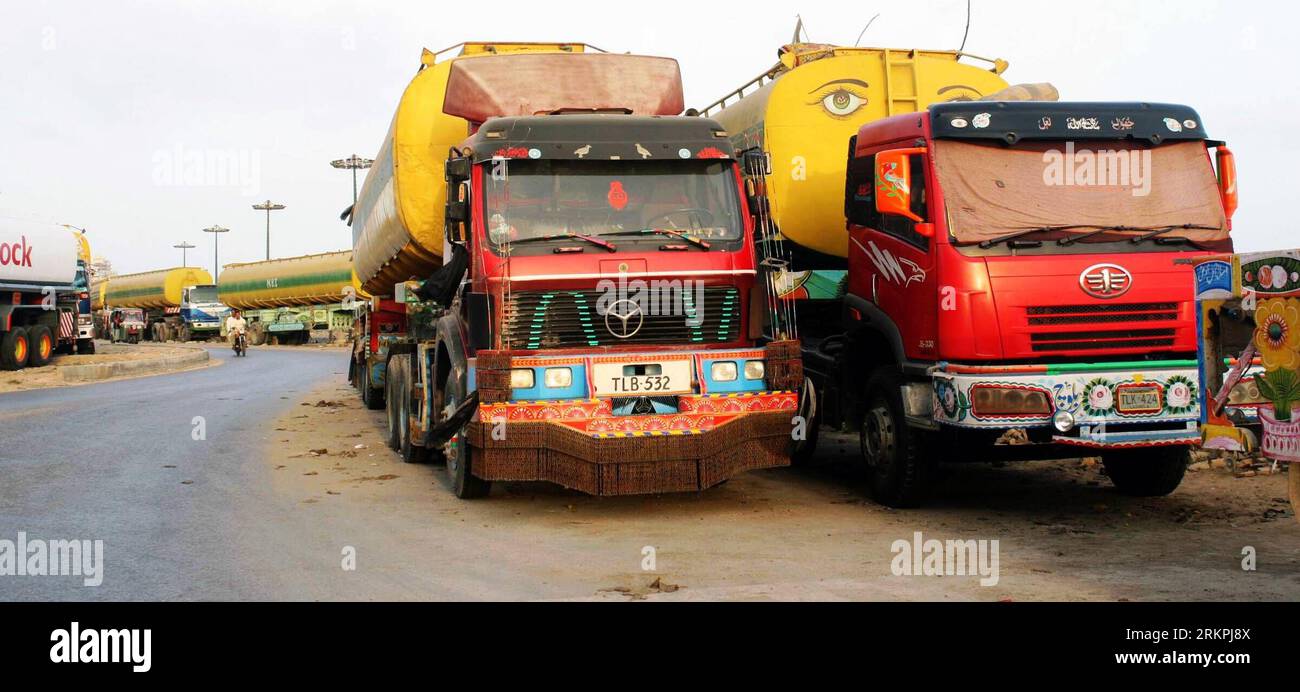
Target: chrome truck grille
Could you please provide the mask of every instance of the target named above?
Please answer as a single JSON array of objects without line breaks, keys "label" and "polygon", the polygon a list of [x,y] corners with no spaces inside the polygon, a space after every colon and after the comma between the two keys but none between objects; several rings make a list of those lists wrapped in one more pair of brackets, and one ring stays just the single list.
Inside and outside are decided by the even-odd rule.
[{"label": "chrome truck grille", "polygon": [[505,309],[503,339],[513,349],[530,350],[638,345],[693,344],[731,343],[739,339],[742,317],[739,291],[733,287],[710,287],[703,290],[702,297],[692,291],[679,292],[680,302],[675,298],[657,305],[611,304],[612,309],[600,312],[600,291],[515,291]]},{"label": "chrome truck grille", "polygon": [[[1071,306],[1026,307],[1027,323],[1031,329],[1030,340],[1033,351],[1043,353],[1140,348],[1163,349],[1175,346],[1179,315],[1179,304],[1171,302],[1156,303],[1102,304]],[[1037,327],[1059,328],[1055,329],[1032,329]],[[1104,325],[1112,328],[1091,328]],[[1066,331],[1069,326],[1078,329]]]}]

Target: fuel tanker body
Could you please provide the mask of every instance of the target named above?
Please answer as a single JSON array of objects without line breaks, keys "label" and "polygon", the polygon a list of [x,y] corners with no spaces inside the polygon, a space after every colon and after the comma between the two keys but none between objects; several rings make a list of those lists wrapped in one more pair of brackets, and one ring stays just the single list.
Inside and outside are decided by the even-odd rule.
[{"label": "fuel tanker body", "polygon": [[[352,219],[356,274],[364,289],[374,295],[391,295],[396,284],[414,277],[423,278],[441,264],[444,247],[444,219],[447,190],[444,177],[444,163],[448,152],[462,143],[474,130],[469,119],[443,111],[447,93],[472,93],[485,100],[474,109],[486,113],[544,114],[555,104],[544,86],[522,84],[525,79],[547,78],[545,74],[525,71],[499,75],[491,66],[512,64],[501,60],[523,54],[526,61],[542,56],[582,55],[573,67],[594,90],[584,98],[593,103],[611,103],[624,98],[619,85],[598,77],[605,66],[619,65],[631,79],[639,76],[635,65],[644,64],[645,56],[623,56],[590,51],[586,45],[575,43],[468,43],[461,46],[460,54],[439,59],[447,51],[422,53],[420,69],[403,94],[386,137],[364,182]],[[676,97],[656,86],[637,96],[633,107],[659,112]],[[484,79],[512,81],[511,102],[500,101],[501,93],[483,93],[475,82]],[[456,64],[478,63],[484,74],[452,79]],[[664,83],[680,87],[680,75],[674,62],[669,73],[655,76]]]},{"label": "fuel tanker body", "polygon": [[217,288],[208,272],[200,268],[183,267],[110,277],[105,292],[105,300],[107,308],[136,308],[144,310],[150,338],[156,341],[177,340],[181,341],[218,336],[227,311],[217,298]]},{"label": "fuel tanker body", "polygon": [[427,52],[398,109],[353,213],[356,276],[373,298],[358,317],[350,376],[370,408],[388,407],[388,441],[407,461],[445,458],[450,487],[459,498],[482,497],[494,481],[549,481],[595,495],[700,491],[748,470],[788,465],[792,421],[799,403],[798,344],[760,345],[763,304],[754,252],[753,221],[741,184],[739,159],[718,122],[685,115],[679,66],[669,58],[595,52],[576,44],[465,44],[459,55],[441,61]]},{"label": "fuel tanker body", "polygon": [[89,300],[86,267],[81,257],[89,251],[82,235],[57,226],[14,220],[0,220],[0,370],[14,370],[47,365],[56,351],[93,353],[93,339],[88,335],[83,341],[80,337],[82,303]]},{"label": "fuel tanker body", "polygon": [[357,302],[368,300],[370,296],[362,291],[353,267],[353,251],[342,251],[258,262],[228,265],[223,269],[218,282],[219,301],[230,308],[241,310],[249,324],[251,344],[258,345],[271,341],[275,343],[304,343],[310,339],[312,330],[351,331]]},{"label": "fuel tanker body", "polygon": [[[733,144],[740,151],[758,149],[771,154],[772,172],[765,181],[773,220],[792,257],[795,270],[845,270],[848,246],[843,210],[848,141],[863,124],[894,115],[921,111],[936,103],[985,99],[1054,98],[1051,86],[1035,85],[1013,88],[1000,76],[1008,65],[1002,60],[991,61],[988,69],[961,62],[962,52],[907,49],[849,48],[817,44],[789,44],[778,50],[779,64],[706,108],[702,115],[716,119],[728,130]],[[843,271],[797,278],[811,281],[799,298],[833,288]]]}]

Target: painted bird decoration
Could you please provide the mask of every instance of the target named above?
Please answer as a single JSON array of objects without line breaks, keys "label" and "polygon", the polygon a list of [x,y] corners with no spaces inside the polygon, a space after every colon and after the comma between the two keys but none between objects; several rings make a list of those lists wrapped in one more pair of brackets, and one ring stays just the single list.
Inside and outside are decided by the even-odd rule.
[{"label": "painted bird decoration", "polygon": [[639,143],[635,143],[635,148],[637,152],[643,159],[647,159],[653,156],[652,155],[651,152],[644,147]]},{"label": "painted bird decoration", "polygon": [[585,158],[585,156],[589,154],[592,148],[590,144],[581,147],[575,150],[574,153],[579,159]]}]

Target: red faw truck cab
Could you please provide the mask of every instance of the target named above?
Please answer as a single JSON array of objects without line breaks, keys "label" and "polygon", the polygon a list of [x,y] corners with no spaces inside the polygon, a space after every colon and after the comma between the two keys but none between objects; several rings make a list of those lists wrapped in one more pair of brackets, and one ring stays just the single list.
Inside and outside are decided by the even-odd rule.
[{"label": "red faw truck cab", "polygon": [[1181,483],[1190,446],[1198,442],[1199,395],[1196,318],[1191,269],[1178,259],[1231,251],[1230,228],[1236,205],[1235,163],[1224,143],[1209,140],[1197,112],[1183,106],[1131,103],[958,102],[869,123],[850,142],[845,198],[850,246],[842,331],[801,324],[807,371],[828,399],[826,414],[860,427],[862,451],[879,499],[889,505],[914,506],[925,498],[938,460],[1021,460],[1101,455],[1107,473],[1121,492],[1143,496],[1167,495]]}]

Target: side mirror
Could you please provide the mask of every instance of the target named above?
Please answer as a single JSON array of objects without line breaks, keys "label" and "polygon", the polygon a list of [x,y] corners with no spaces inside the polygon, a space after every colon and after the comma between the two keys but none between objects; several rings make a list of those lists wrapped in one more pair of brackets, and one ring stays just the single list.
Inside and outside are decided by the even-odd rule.
[{"label": "side mirror", "polygon": [[876,155],[875,183],[876,189],[875,202],[877,211],[883,215],[903,216],[917,223],[925,223],[923,219],[911,211],[912,200],[910,188],[911,172],[910,167],[912,155],[923,153],[925,149],[903,149],[881,152]]},{"label": "side mirror", "polygon": [[470,190],[470,183],[462,180],[455,189],[456,198],[449,198],[446,203],[445,210],[445,229],[454,242],[462,242],[464,234],[462,230],[464,225],[470,221],[470,206],[469,202]]},{"label": "side mirror", "polygon": [[472,163],[470,159],[465,157],[456,157],[447,159],[445,166],[445,178],[449,181],[461,181],[470,179]]},{"label": "side mirror", "polygon": [[1237,172],[1234,153],[1225,146],[1219,146],[1216,153],[1220,193],[1227,218],[1231,220],[1239,205],[1239,199],[1237,183]]},{"label": "side mirror", "polygon": [[918,235],[931,240],[935,234],[935,224],[926,222],[916,223],[913,229]]},{"label": "side mirror", "polygon": [[743,169],[745,174],[751,176],[760,174],[764,176],[770,176],[772,173],[772,160],[770,152],[754,151],[748,151],[743,156]]}]

